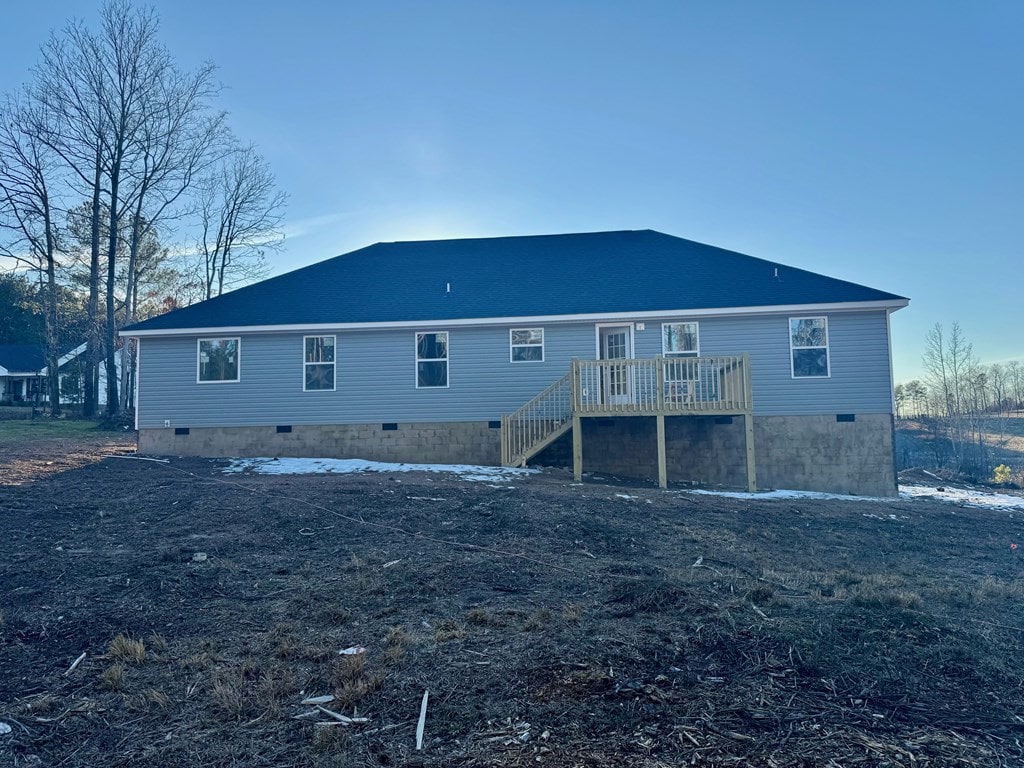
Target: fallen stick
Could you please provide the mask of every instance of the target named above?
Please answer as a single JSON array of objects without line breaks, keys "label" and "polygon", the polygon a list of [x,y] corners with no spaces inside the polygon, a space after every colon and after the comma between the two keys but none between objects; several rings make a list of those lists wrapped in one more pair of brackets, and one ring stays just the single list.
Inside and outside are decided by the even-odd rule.
[{"label": "fallen stick", "polygon": [[416,730],[416,750],[421,750],[422,747],[429,694],[429,690],[425,690],[422,700],[421,705],[419,718]]},{"label": "fallen stick", "polygon": [[317,709],[331,717],[340,723],[347,725],[358,723],[363,723],[368,722],[368,718],[352,718],[339,714],[320,705],[316,705],[316,709]]},{"label": "fallen stick", "polygon": [[76,658],[76,659],[65,672],[63,676],[69,676],[79,665],[86,657],[87,653],[83,651],[80,656]]},{"label": "fallen stick", "polygon": [[106,455],[102,455],[101,458],[115,458],[135,460],[141,460],[167,464],[171,461],[170,460],[145,457],[133,455],[125,455],[110,454]]}]

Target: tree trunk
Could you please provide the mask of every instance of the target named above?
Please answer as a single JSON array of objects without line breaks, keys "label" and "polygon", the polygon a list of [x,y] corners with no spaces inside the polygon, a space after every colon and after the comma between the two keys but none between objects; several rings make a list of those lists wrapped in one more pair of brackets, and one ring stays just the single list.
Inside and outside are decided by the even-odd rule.
[{"label": "tree trunk", "polygon": [[89,287],[89,295],[87,311],[88,321],[88,334],[85,369],[83,377],[84,389],[83,415],[87,418],[94,418],[98,410],[98,370],[100,355],[99,312],[99,266],[100,244],[100,204],[102,173],[100,149],[96,149],[91,216],[91,233]]},{"label": "tree trunk", "polygon": [[116,264],[116,252],[118,244],[118,193],[119,169],[116,164],[111,170],[110,209],[109,219],[110,223],[106,283],[106,318],[104,339],[105,343],[106,383],[107,396],[106,403],[106,412],[109,417],[118,413],[118,379],[116,361],[116,329],[115,306]]},{"label": "tree trunk", "polygon": [[[140,242],[143,235],[141,230],[142,212],[142,205],[145,193],[145,187],[140,191],[133,219],[126,283],[125,308],[125,327],[135,322],[137,307],[137,265]],[[131,390],[131,373],[133,369],[134,345],[129,338],[122,349],[122,362],[120,374],[120,394],[122,411],[127,412],[132,405]]]},{"label": "tree trunk", "polygon": [[46,231],[47,252],[46,272],[47,280],[46,303],[46,344],[47,386],[51,416],[61,415],[59,363],[60,354],[58,333],[57,296],[57,286],[55,272],[54,246],[49,218],[47,214]]}]

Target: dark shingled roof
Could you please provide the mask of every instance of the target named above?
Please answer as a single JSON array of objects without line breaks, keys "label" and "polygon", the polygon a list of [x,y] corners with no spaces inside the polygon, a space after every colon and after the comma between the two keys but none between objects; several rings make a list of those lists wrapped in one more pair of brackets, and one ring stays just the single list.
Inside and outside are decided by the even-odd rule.
[{"label": "dark shingled roof", "polygon": [[21,373],[38,372],[46,365],[43,345],[0,345],[0,365],[8,371]]},{"label": "dark shingled roof", "polygon": [[147,331],[228,326],[294,325],[434,321],[560,315],[642,312],[781,305],[878,301],[901,301],[903,297],[650,230],[494,238],[380,243],[248,286],[213,299],[135,324],[129,330]]}]

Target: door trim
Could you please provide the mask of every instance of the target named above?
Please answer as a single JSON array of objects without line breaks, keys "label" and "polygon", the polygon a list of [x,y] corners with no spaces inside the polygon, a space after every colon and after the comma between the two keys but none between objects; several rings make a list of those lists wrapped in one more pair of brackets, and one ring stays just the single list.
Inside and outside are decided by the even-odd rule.
[{"label": "door trim", "polygon": [[611,322],[607,323],[595,323],[595,360],[603,360],[602,354],[601,333],[602,328],[629,328],[629,354],[625,359],[635,359],[636,355],[635,346],[635,322]]}]

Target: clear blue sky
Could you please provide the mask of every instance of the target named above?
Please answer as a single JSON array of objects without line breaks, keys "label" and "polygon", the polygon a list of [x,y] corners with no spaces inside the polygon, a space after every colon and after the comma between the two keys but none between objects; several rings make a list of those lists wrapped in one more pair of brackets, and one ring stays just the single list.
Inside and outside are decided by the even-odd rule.
[{"label": "clear blue sky", "polygon": [[[933,323],[959,321],[984,362],[1024,357],[1021,227],[1024,222],[1024,2],[629,2],[263,1],[159,0],[164,41],[183,65],[215,61],[235,132],[259,146],[289,197],[286,250],[272,264],[275,274],[375,242],[405,239],[651,228],[907,295],[912,305],[892,316],[897,381],[918,375],[925,333]],[[48,0],[4,6],[0,89],[24,81],[46,35],[74,15],[94,19],[98,2]]]}]

